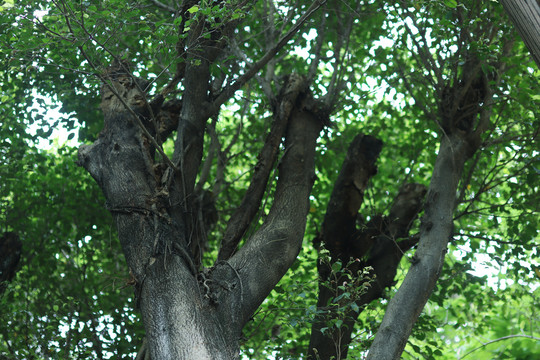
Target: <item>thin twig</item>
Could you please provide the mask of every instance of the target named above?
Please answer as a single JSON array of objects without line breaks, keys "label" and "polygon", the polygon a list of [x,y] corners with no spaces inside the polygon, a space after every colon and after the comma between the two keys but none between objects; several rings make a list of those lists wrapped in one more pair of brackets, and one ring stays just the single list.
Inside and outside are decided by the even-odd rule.
[{"label": "thin twig", "polygon": [[459,359],[462,359],[474,352],[486,346],[496,342],[513,338],[526,338],[531,339],[536,341],[540,341],[540,338],[528,335],[522,334],[516,334],[514,335],[510,335],[489,341],[486,343],[484,343],[480,346],[468,352],[462,357]]},{"label": "thin twig", "polygon": [[311,53],[315,56],[311,63],[308,72],[306,79],[307,83],[311,83],[317,73],[317,69],[321,59],[321,53],[326,33],[326,23],[327,17],[323,16],[318,28],[317,29],[317,39],[315,49],[315,51]]},{"label": "thin twig", "polygon": [[209,113],[212,114],[249,80],[264,66],[275,56],[280,49],[284,47],[289,40],[297,33],[300,28],[310,17],[313,13],[326,3],[326,0],[319,0],[314,2],[290,30],[279,40],[277,44],[264,55],[259,61],[254,64],[232,84],[223,90],[217,97],[209,108]]}]

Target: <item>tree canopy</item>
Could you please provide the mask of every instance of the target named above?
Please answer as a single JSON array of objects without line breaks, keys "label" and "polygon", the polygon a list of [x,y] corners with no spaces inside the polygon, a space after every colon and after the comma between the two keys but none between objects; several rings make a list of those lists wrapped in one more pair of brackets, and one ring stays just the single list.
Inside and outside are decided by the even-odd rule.
[{"label": "tree canopy", "polygon": [[[500,3],[463,0],[383,1],[133,1],[8,1],[0,4],[0,295],[0,359],[103,359],[196,358],[193,354],[210,354],[207,358],[278,359],[387,359],[384,348],[395,348],[392,358],[461,359],[540,358],[539,283],[540,71]],[[60,132],[69,134],[67,144],[57,141]]]}]

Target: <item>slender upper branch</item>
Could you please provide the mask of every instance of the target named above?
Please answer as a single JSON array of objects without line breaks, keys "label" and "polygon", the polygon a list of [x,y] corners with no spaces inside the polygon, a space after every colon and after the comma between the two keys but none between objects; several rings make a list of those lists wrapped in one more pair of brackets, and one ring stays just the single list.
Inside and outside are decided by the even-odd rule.
[{"label": "slender upper branch", "polygon": [[327,1],[325,0],[320,0],[312,2],[313,3],[300,18],[292,28],[258,61],[254,64],[242,75],[233,83],[222,91],[216,98],[209,109],[210,114],[214,112],[248,81],[274,57],[280,49],[284,47],[291,38],[297,33],[300,28],[310,17],[318,9]]},{"label": "slender upper branch", "polygon": [[171,12],[175,12],[177,10],[172,7],[157,0],[148,0],[158,7],[167,11]]}]

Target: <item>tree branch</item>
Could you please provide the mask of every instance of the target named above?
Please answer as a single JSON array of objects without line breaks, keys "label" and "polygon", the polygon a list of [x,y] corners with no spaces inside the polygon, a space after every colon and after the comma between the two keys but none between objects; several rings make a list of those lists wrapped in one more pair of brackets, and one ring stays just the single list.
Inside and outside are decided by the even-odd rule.
[{"label": "tree branch", "polygon": [[274,202],[263,225],[229,261],[232,267],[238,270],[239,275],[243,283],[243,298],[238,320],[241,325],[245,324],[295,260],[301,247],[309,205],[309,197],[314,179],[314,162],[316,141],[322,128],[323,123],[317,113],[318,104],[307,95],[297,101],[291,112],[286,136],[285,151],[279,166],[279,178],[274,197]]},{"label": "tree branch", "polygon": [[224,103],[238,90],[272,59],[283,46],[297,33],[300,28],[310,17],[318,9],[327,1],[325,0],[316,0],[312,4],[289,31],[278,41],[276,45],[267,52],[259,61],[254,64],[242,75],[233,83],[223,90],[214,100],[209,108],[208,113],[213,113]]},{"label": "tree branch", "polygon": [[[329,222],[333,225],[337,216],[351,216],[344,212],[331,212],[330,207],[336,204],[331,200],[327,214],[334,213],[332,217],[326,217],[321,236],[328,249],[335,249],[334,243],[349,244],[343,246],[347,252],[343,254],[337,254],[334,250],[330,250],[331,259],[329,264],[320,262],[318,267],[320,278],[318,304],[318,309],[322,311],[327,310],[312,326],[308,359],[346,358],[356,319],[365,306],[375,299],[382,296],[384,289],[393,285],[398,266],[404,253],[418,242],[418,238],[414,237],[407,238],[411,226],[422,207],[422,203],[426,190],[422,184],[405,184],[400,190],[387,217],[374,216],[370,222],[349,234],[344,234],[333,226],[329,227],[334,230],[330,232],[325,225]],[[340,319],[344,322],[340,328],[328,326],[330,319]],[[337,273],[332,271],[331,267],[337,260],[343,264],[343,270]],[[336,300],[345,292],[352,294],[350,300]],[[325,332],[320,331],[323,327],[327,327]],[[337,181],[336,187],[343,184]],[[339,338],[338,345],[333,341]],[[401,237],[406,239],[398,242]]]},{"label": "tree branch", "polygon": [[276,112],[271,130],[259,155],[258,160],[252,180],[243,198],[241,203],[229,220],[223,238],[217,261],[227,260],[233,253],[242,237],[255,216],[258,210],[267,185],[268,179],[275,162],[281,141],[286,129],[288,120],[299,94],[304,88],[304,80],[297,75],[292,74],[290,77],[287,84],[283,87],[284,91],[281,102]]},{"label": "tree branch", "polygon": [[463,355],[460,359],[463,359],[472,353],[490,344],[501,341],[513,338],[526,338],[531,339],[535,341],[540,341],[540,338],[528,335],[522,334],[516,334],[514,335],[510,335],[502,337],[489,341],[487,343],[483,343],[481,346],[475,348]]},{"label": "tree branch", "polygon": [[157,0],[148,0],[152,3],[158,7],[165,10],[173,13],[176,12],[176,9]]}]

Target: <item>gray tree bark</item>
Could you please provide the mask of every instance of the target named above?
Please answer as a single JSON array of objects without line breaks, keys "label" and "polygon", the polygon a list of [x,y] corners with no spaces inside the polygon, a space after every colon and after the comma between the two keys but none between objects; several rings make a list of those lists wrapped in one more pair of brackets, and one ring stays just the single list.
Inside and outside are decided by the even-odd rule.
[{"label": "gray tree bark", "polygon": [[[313,4],[288,33],[245,74],[224,88],[210,73],[210,65],[219,58],[239,20],[232,20],[214,29],[210,40],[200,36],[207,25],[203,17],[197,17],[186,39],[180,37],[176,47],[181,60],[170,83],[150,101],[145,91],[145,80],[135,78],[128,63],[116,58],[103,77],[101,106],[104,116],[104,128],[93,145],[82,145],[79,150],[79,162],[94,178],[104,193],[108,208],[115,220],[121,245],[130,271],[146,332],[146,339],[139,355],[156,360],[191,359],[233,359],[238,357],[241,331],[254,312],[289,268],[300,251],[309,207],[309,197],[314,179],[314,163],[316,140],[328,116],[322,105],[313,99],[304,78],[293,74],[287,78],[274,107],[274,124],[260,155],[260,163],[244,200],[229,221],[219,258],[211,268],[201,268],[201,258],[206,238],[204,211],[200,189],[195,185],[203,157],[204,137],[208,121],[230,97],[273,57],[324,2]],[[273,205],[263,225],[236,251],[246,229],[255,218],[277,157],[283,136],[286,149],[279,163],[279,173]],[[176,130],[172,160],[164,154],[161,145]],[[184,90],[181,97],[164,102],[165,96],[176,88],[180,80]],[[189,19],[192,2],[182,5],[180,13]]]},{"label": "gray tree bark", "polygon": [[377,333],[368,355],[368,359],[399,359],[404,349],[413,326],[425,305],[434,288],[444,261],[447,245],[453,231],[453,214],[457,187],[465,161],[468,159],[469,144],[459,136],[451,135],[443,137],[429,189],[425,206],[425,214],[422,221],[420,242],[411,266],[403,283],[389,304],[381,325]]},{"label": "gray tree bark", "polygon": [[540,5],[538,0],[501,0],[501,3],[512,22],[531,53],[533,59],[540,69]]},{"label": "gray tree bark", "polygon": [[448,87],[439,107],[439,122],[442,131],[440,145],[427,195],[420,231],[420,237],[417,250],[413,256],[410,268],[402,284],[388,305],[385,315],[369,351],[367,359],[387,360],[400,358],[414,325],[432,292],[438,279],[443,265],[448,243],[453,235],[453,213],[456,207],[458,186],[465,163],[480,147],[482,140],[481,136],[488,126],[491,113],[491,103],[493,95],[487,75],[482,72],[479,60],[471,53],[469,61],[464,64],[460,80]]},{"label": "gray tree bark", "polygon": [[[102,87],[102,108],[105,120],[104,128],[95,144],[79,148],[79,163],[87,169],[101,187],[107,201],[107,207],[115,219],[120,241],[135,285],[137,297],[146,331],[148,352],[152,359],[233,359],[238,357],[241,329],[292,264],[301,248],[309,205],[309,197],[314,179],[314,163],[316,140],[324,123],[317,111],[318,103],[312,99],[301,76],[289,77],[275,120],[282,125],[282,117],[286,117],[285,148],[279,167],[279,175],[272,208],[262,227],[235,253],[227,259],[219,261],[211,268],[201,270],[194,253],[200,240],[191,231],[196,225],[191,214],[196,213],[193,197],[196,172],[202,156],[202,138],[205,120],[202,113],[206,90],[195,85],[184,97],[178,132],[177,146],[187,150],[177,152],[174,159],[177,169],[157,170],[164,166],[156,161],[148,134],[153,128],[148,121],[148,104],[142,91],[124,65],[116,64],[110,71],[109,82]],[[207,72],[204,63],[191,70],[201,79]],[[258,181],[266,188],[269,172]],[[243,236],[244,229],[237,229],[239,237]],[[276,152],[279,144],[272,139]],[[158,114],[160,107],[153,109]]]}]

